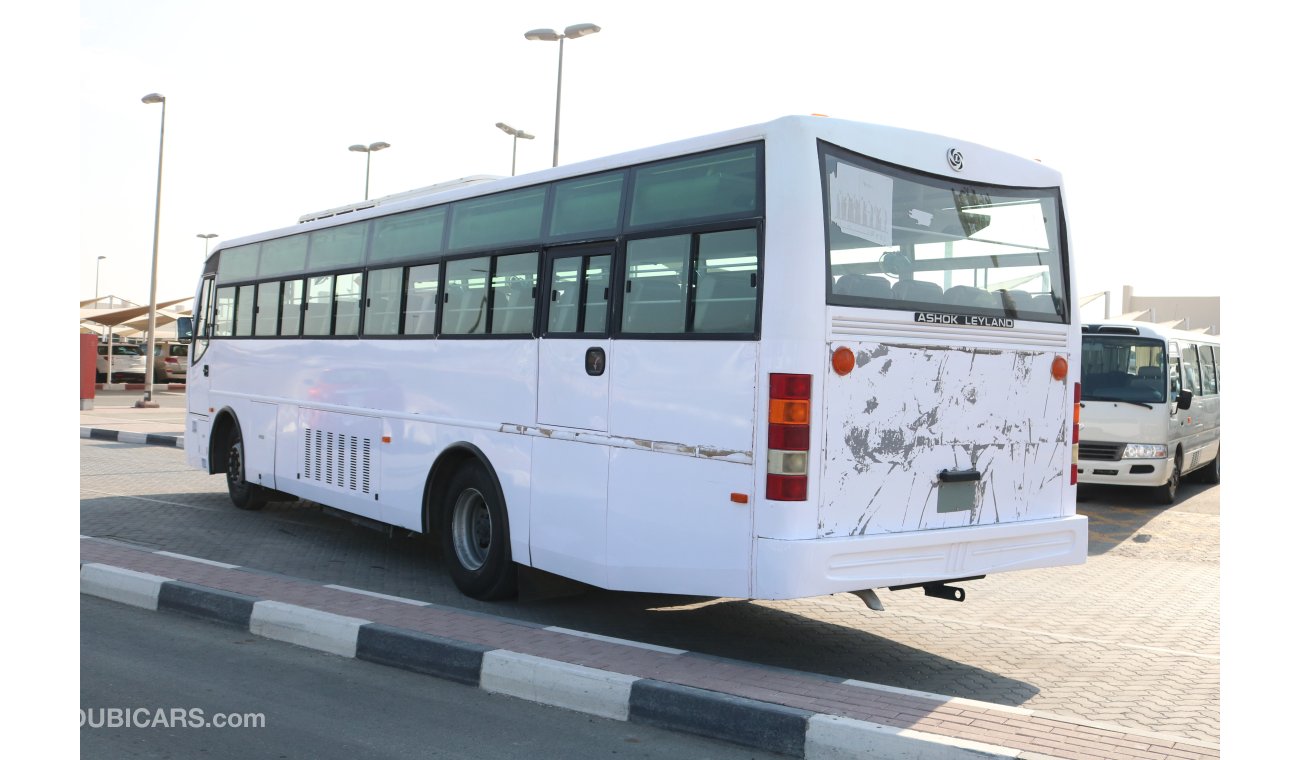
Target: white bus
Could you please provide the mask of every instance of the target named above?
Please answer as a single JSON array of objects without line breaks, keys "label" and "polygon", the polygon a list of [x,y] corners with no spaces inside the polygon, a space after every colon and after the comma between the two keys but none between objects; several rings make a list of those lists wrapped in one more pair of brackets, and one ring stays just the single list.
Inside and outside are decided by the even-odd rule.
[{"label": "white bus", "polygon": [[1083,326],[1081,439],[1079,449],[1079,481],[1084,484],[1105,484],[1150,487],[1161,502],[1174,504],[1183,477],[1191,473],[1209,483],[1220,482],[1220,339],[1216,336],[1170,329],[1152,323],[1109,321]]},{"label": "white bus", "polygon": [[768,600],[851,591],[878,607],[873,589],[922,586],[930,595],[960,599],[965,592],[946,583],[996,572],[1084,562],[1088,520],[1075,514],[1074,447],[1080,339],[1059,174],[1040,164],[951,138],[811,116],[785,119],[520,176],[402,196],[229,242],[211,253],[199,286],[188,386],[187,457],[193,466],[225,475],[235,505],[254,509],[272,498],[302,498],[400,528],[437,534],[455,585],[468,596],[494,600],[514,592],[517,567],[537,569],[606,589]]}]

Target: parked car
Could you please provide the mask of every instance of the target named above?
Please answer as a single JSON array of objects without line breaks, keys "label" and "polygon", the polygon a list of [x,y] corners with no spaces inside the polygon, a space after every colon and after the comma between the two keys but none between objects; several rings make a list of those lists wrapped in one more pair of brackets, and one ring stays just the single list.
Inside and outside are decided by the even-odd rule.
[{"label": "parked car", "polygon": [[[131,344],[114,343],[112,355],[112,379],[116,382],[143,382],[147,368],[147,358],[142,346]],[[96,382],[104,382],[107,378],[109,366],[108,344],[100,343],[97,348],[98,354],[97,359]]]},{"label": "parked car", "polygon": [[[155,377],[167,382],[185,382],[187,376],[188,358],[188,344],[165,341],[155,344]],[[157,370],[161,365],[162,371]]]}]

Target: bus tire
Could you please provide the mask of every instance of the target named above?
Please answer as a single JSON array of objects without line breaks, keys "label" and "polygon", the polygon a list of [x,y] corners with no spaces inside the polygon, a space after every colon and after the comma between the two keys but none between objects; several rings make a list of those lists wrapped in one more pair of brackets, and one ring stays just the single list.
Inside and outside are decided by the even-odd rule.
[{"label": "bus tire", "polygon": [[448,483],[441,511],[440,542],[452,580],[462,593],[472,598],[487,601],[508,598],[515,595],[517,577],[512,559],[504,505],[495,482],[482,466],[467,462],[457,469]]},{"label": "bus tire", "polygon": [[246,478],[244,448],[240,429],[237,423],[232,426],[227,454],[226,479],[231,502],[238,508],[248,510],[261,510],[268,501],[266,492],[259,486],[248,482]]},{"label": "bus tire", "polygon": [[1182,454],[1180,450],[1176,455],[1173,470],[1167,483],[1157,487],[1157,496],[1160,503],[1170,505],[1174,504],[1176,500],[1181,482],[1181,470]]}]

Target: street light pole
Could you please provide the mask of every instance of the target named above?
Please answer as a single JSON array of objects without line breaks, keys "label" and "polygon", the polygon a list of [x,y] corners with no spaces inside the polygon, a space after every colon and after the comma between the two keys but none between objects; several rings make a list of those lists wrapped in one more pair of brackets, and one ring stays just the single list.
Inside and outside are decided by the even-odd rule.
[{"label": "street light pole", "polygon": [[562,79],[564,39],[574,39],[601,31],[601,27],[587,23],[573,25],[566,28],[562,35],[551,29],[535,29],[524,34],[527,40],[556,41],[560,42],[559,51],[559,63],[557,77],[553,159],[553,167],[558,165]]},{"label": "street light pole", "polygon": [[100,263],[108,257],[100,255],[97,257],[96,268],[95,291],[95,298],[96,308],[98,308],[99,290],[99,283]]},{"label": "street light pole", "polygon": [[[154,357],[157,302],[156,294],[161,196],[163,161],[163,151],[165,132],[165,119],[166,99],[162,94],[152,93],[141,98],[144,104],[162,104],[160,127],[159,151],[152,260],[146,362],[145,392],[143,398],[135,403],[136,408],[155,408],[159,405],[152,400],[152,390],[155,361]],[[109,353],[113,348],[110,343]]]},{"label": "street light pole", "polygon": [[392,146],[385,142],[375,142],[368,145],[355,144],[349,147],[350,151],[366,153],[367,158],[366,169],[365,195],[364,200],[368,200],[370,173],[370,167],[371,153],[390,147]]},{"label": "street light pole", "polygon": [[205,243],[205,250],[204,257],[206,261],[209,251],[210,239],[218,236],[214,233],[208,233],[206,234],[197,234],[198,238],[204,239]]},{"label": "street light pole", "polygon": [[512,172],[511,176],[515,176],[516,169],[517,143],[518,139],[534,139],[534,136],[523,131],[511,127],[502,122],[498,122],[495,126],[503,131],[512,137]]}]

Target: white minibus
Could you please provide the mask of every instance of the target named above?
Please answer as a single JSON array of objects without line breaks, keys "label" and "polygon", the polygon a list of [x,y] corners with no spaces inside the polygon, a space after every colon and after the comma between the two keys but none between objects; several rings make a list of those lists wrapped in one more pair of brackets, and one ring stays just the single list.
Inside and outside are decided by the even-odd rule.
[{"label": "white minibus", "polygon": [[1079,454],[1079,483],[1148,486],[1162,503],[1174,504],[1183,478],[1190,474],[1214,484],[1220,481],[1220,342],[1217,336],[1171,329],[1153,323],[1110,321],[1083,325],[1082,397]]}]

